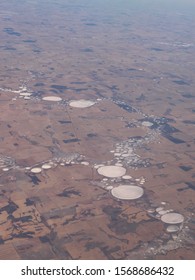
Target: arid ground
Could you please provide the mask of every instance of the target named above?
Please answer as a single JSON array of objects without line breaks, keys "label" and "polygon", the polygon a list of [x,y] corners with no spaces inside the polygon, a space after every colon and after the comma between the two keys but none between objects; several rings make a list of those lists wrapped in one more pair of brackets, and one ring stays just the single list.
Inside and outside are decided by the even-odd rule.
[{"label": "arid ground", "polygon": [[[0,213],[0,259],[75,259],[195,259],[195,253],[195,110],[195,23],[193,11],[186,9],[151,6],[139,7],[134,0],[131,5],[126,1],[98,1],[52,1],[27,1],[2,0],[0,4]],[[120,199],[112,195],[112,190],[121,185],[132,185],[142,187],[145,194],[137,199]],[[116,166],[125,168],[125,175],[118,177],[107,177],[98,173],[98,168],[103,166]],[[162,221],[162,216],[168,213],[179,213],[185,220],[181,223],[174,223],[173,230],[167,230],[168,224]],[[94,105],[84,108],[70,107],[71,100],[91,100]],[[43,100],[47,96],[59,97],[59,101]]]}]

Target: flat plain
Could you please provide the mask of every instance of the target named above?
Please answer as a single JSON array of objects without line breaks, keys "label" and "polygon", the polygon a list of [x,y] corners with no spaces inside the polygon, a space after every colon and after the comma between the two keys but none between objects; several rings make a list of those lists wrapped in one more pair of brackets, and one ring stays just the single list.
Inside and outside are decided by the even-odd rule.
[{"label": "flat plain", "polygon": [[[195,76],[195,23],[193,14],[186,10],[182,11],[175,9],[169,10],[152,7],[147,9],[128,4],[118,6],[116,0],[111,8],[107,2],[94,5],[85,0],[78,2],[62,1],[6,1],[2,0],[0,4],[0,166],[0,259],[176,259],[195,259],[195,218],[194,214],[195,204]],[[112,190],[120,185],[137,186],[143,189],[143,196],[136,199],[122,199],[112,196]],[[163,221],[162,216],[168,213],[176,213],[182,215],[184,221],[172,229]],[[105,166],[116,166],[125,168],[125,175],[116,177],[102,175],[99,168]],[[71,106],[73,101],[78,101],[87,107]]]}]

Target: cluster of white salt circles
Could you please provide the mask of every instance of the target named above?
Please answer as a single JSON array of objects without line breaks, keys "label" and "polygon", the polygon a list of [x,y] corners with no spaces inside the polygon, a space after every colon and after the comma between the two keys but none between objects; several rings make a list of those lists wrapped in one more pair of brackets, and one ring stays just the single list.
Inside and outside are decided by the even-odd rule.
[{"label": "cluster of white salt circles", "polygon": [[[113,188],[109,188],[111,189],[111,193],[115,198],[125,200],[131,200],[140,198],[144,193],[143,187],[142,189],[141,187],[134,185],[120,185],[118,186]],[[132,177],[124,174],[126,174],[126,170],[124,167],[113,165],[109,165],[111,166],[100,166],[97,170],[97,171],[99,174],[109,178],[116,178],[120,177],[124,178],[130,178]]]},{"label": "cluster of white salt circles", "polygon": [[[131,184],[122,184],[115,187],[110,186],[106,188],[111,191],[112,196],[118,199],[125,200],[133,200],[138,199],[142,197],[144,193],[144,191],[142,187]],[[157,212],[162,222],[166,224],[166,231],[169,233],[174,233],[179,231],[182,227],[182,223],[184,222],[184,218],[181,214],[173,212],[166,210],[165,211],[163,207],[159,207],[153,211]],[[101,175],[108,178],[116,178],[120,177],[129,179],[132,177],[128,175],[124,175],[126,174],[126,170],[125,168],[121,166],[111,165],[106,166],[104,165],[98,165],[94,167],[97,168],[97,172]],[[104,178],[103,181],[108,179]]]},{"label": "cluster of white salt circles", "polygon": [[[125,200],[130,200],[137,199],[143,196],[144,192],[143,188],[135,185],[118,185],[120,186],[110,188],[112,194],[114,198]],[[168,233],[173,233],[179,231],[180,227],[179,225],[183,224],[184,219],[183,215],[178,213],[170,212],[160,209],[157,211],[161,217],[161,221],[168,225],[166,229]],[[97,169],[98,173],[104,177],[113,178],[124,177],[122,178],[127,179],[131,178],[132,176],[126,175],[126,169],[120,164],[106,166],[102,165]],[[93,106],[96,102],[89,100],[79,99],[81,100],[73,100],[69,102],[69,106],[76,108],[87,108]],[[52,165],[46,163],[39,167],[35,167],[30,169],[31,173],[37,174],[42,172],[42,170],[46,170],[52,168]],[[42,98],[43,101],[56,102],[62,101],[62,98],[57,96],[46,96]],[[31,93],[21,91],[20,96],[26,99],[30,99]],[[144,121],[141,125],[149,127],[152,126],[152,123]],[[84,165],[88,165],[90,163],[83,162]],[[116,156],[121,154],[115,154]]]},{"label": "cluster of white salt circles", "polygon": [[41,173],[43,169],[44,170],[47,170],[52,168],[54,166],[50,165],[52,164],[46,163],[44,164],[40,167],[34,167],[30,169],[31,172],[35,174]]},{"label": "cluster of white salt circles", "polygon": [[[57,166],[57,163],[50,161],[50,162],[42,164],[43,165],[32,167],[27,167],[25,168],[26,170],[32,172],[30,173],[38,174],[40,173],[44,170],[48,170]],[[67,164],[75,164],[75,162],[73,161],[69,162],[63,163],[65,162],[60,163],[61,166],[65,166]],[[81,161],[79,164],[87,166],[89,165],[89,162],[85,161]]]},{"label": "cluster of white salt circles", "polygon": [[184,216],[178,213],[172,212],[168,213],[167,213],[161,216],[161,221],[165,223],[166,225],[166,231],[169,233],[175,233],[179,231],[181,228],[182,230],[182,225],[184,221]]},{"label": "cluster of white salt circles", "polygon": [[[158,207],[155,209],[149,209],[147,212],[155,218],[155,217],[158,218],[165,224],[166,230],[169,233],[175,233],[181,230],[183,226],[184,218],[184,216],[180,214],[173,211],[173,209],[169,209],[165,210],[164,207]],[[161,202],[161,204],[166,205],[166,202]]]},{"label": "cluster of white salt circles", "polygon": [[[72,100],[69,102],[69,106],[75,108],[87,108],[92,106],[97,102],[90,100],[81,99],[79,100]],[[43,101],[56,102],[62,101],[62,98],[57,96],[46,96],[42,98]]]}]

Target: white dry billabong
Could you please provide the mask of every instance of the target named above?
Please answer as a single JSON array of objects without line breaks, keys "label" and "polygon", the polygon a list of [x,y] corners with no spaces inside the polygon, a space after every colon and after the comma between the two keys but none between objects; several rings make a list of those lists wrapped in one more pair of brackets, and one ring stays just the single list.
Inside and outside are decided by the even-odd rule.
[{"label": "white dry billabong", "polygon": [[161,221],[168,224],[179,224],[183,222],[184,220],[184,219],[183,215],[182,215],[178,213],[175,213],[171,212],[173,213],[168,213],[161,216]]},{"label": "white dry billabong", "polygon": [[122,178],[126,180],[132,179],[132,176],[128,175],[124,175]]},{"label": "white dry billabong", "polygon": [[33,168],[29,171],[31,171],[33,173],[37,174],[41,172],[43,170],[41,168],[37,167]]},{"label": "white dry billabong", "polygon": [[97,170],[99,174],[105,176],[105,177],[114,178],[120,177],[124,175],[125,175],[126,171],[127,170],[123,167],[111,165],[109,166],[103,166],[99,168],[97,169],[99,170]]},{"label": "white dry billabong", "polygon": [[112,189],[111,192],[113,196],[119,199],[130,200],[132,200],[140,198],[144,193],[144,192],[143,188],[133,185],[119,185],[119,186]]},{"label": "white dry billabong", "polygon": [[2,169],[4,172],[9,171],[9,168],[6,167]]},{"label": "white dry billabong", "polygon": [[47,101],[52,101],[57,102],[62,100],[62,98],[61,97],[53,96],[46,96],[42,98],[42,100]]},{"label": "white dry billabong", "polygon": [[32,93],[26,92],[22,92],[21,91],[20,96],[29,97],[33,94]]},{"label": "white dry billabong", "polygon": [[52,168],[53,167],[49,164],[46,163],[42,165],[42,169],[46,169],[45,170]]},{"label": "white dry billabong", "polygon": [[89,165],[89,162],[85,161],[82,161],[81,164],[87,166]]},{"label": "white dry billabong", "polygon": [[95,103],[94,101],[81,99],[82,100],[74,100],[69,102],[69,104],[71,107],[78,108],[85,108],[93,106]]},{"label": "white dry billabong", "polygon": [[169,225],[166,229],[167,232],[170,233],[175,233],[179,231],[181,229],[176,225]]},{"label": "white dry billabong", "polygon": [[164,215],[168,213],[168,211],[166,210],[160,210],[162,211],[158,211],[159,216],[160,215]]}]

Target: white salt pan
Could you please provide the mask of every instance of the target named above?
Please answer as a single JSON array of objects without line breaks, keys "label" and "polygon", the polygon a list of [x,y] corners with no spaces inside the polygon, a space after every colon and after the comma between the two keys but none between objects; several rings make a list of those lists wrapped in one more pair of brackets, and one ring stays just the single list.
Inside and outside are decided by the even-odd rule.
[{"label": "white salt pan", "polygon": [[166,202],[162,201],[164,202],[161,202],[162,205],[166,205]]},{"label": "white salt pan", "polygon": [[42,100],[47,101],[55,101],[55,102],[63,100],[62,99],[62,98],[55,96],[45,96],[47,97],[43,97]]},{"label": "white salt pan", "polygon": [[6,172],[7,171],[9,171],[9,168],[3,168],[2,170]]},{"label": "white salt pan", "polygon": [[132,179],[132,176],[128,175],[125,175],[121,178],[125,179],[129,180],[127,179]]},{"label": "white salt pan", "polygon": [[123,176],[126,172],[126,169],[122,167],[110,165],[111,166],[104,166],[97,169],[99,170],[97,170],[99,174],[110,178],[114,178]]},{"label": "white salt pan", "polygon": [[159,216],[160,215],[164,215],[168,213],[168,211],[164,210],[160,210],[162,211],[158,211]]},{"label": "white salt pan", "polygon": [[182,215],[178,213],[168,213],[164,215],[162,215],[161,220],[162,222],[170,224],[178,224],[183,222],[184,220],[184,219],[183,215]]},{"label": "white salt pan", "polygon": [[83,165],[88,166],[89,164],[89,162],[84,161],[80,163]]},{"label": "white salt pan", "polygon": [[141,197],[142,196],[144,192],[142,188],[137,186],[131,185],[120,185],[119,187],[113,188],[111,192],[113,196],[120,199],[129,200],[137,199]]},{"label": "white salt pan", "polygon": [[31,171],[33,173],[39,173],[43,170],[42,169],[37,167],[38,168],[32,168]]},{"label": "white salt pan", "polygon": [[42,167],[43,169],[47,169],[46,170],[51,168],[52,166],[49,164],[43,164]]},{"label": "white salt pan", "polygon": [[85,108],[90,107],[96,103],[93,101],[81,99],[81,100],[70,101],[69,105],[72,107],[79,108]]},{"label": "white salt pan", "polygon": [[177,225],[169,225],[166,229],[167,232],[172,233],[178,232],[180,229]]},{"label": "white salt pan", "polygon": [[25,92],[21,92],[20,95],[21,96],[28,97],[32,95],[32,93]]}]

